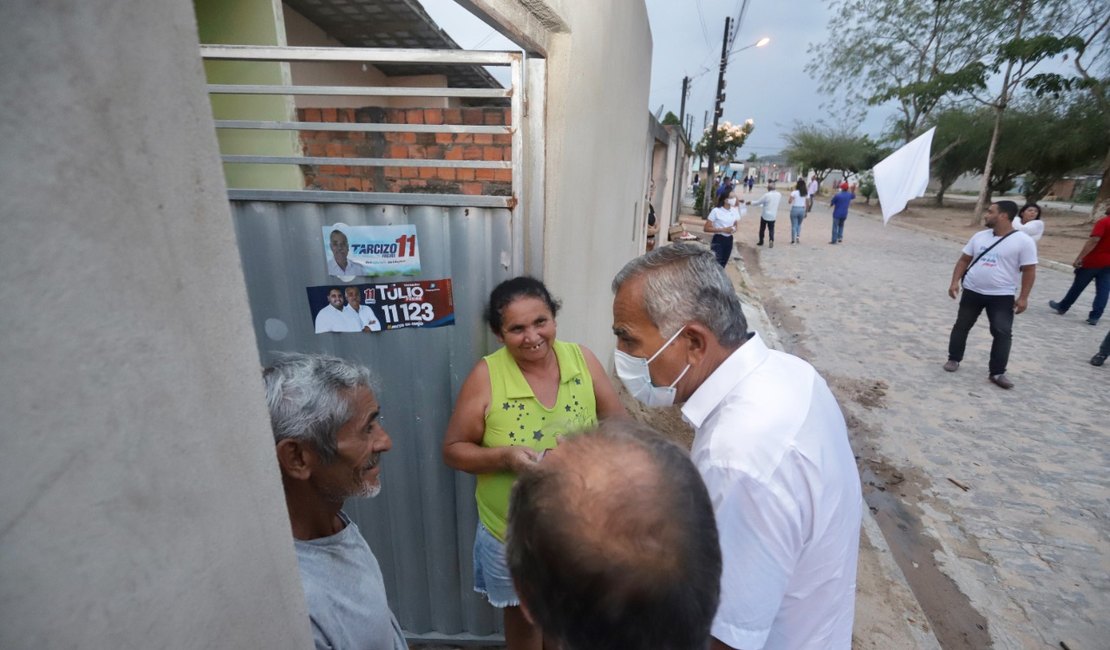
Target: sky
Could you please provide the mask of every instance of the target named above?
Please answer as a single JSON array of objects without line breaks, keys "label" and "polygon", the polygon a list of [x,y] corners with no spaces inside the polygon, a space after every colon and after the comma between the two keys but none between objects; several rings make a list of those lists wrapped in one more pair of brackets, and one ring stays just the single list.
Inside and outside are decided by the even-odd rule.
[{"label": "sky", "polygon": [[[737,124],[751,117],[756,127],[739,153],[763,155],[777,154],[785,145],[784,136],[795,123],[822,121],[877,136],[882,130],[890,110],[873,109],[861,124],[839,125],[825,107],[829,99],[816,91],[817,83],[804,70],[809,45],[824,42],[829,12],[823,0],[794,0],[788,4],[769,0],[751,0],[733,43],[733,55],[726,70],[726,99],[723,119]],[[669,111],[679,114],[683,76],[693,79],[685,111],[694,117],[694,135],[700,134],[705,114],[712,111],[726,15],[736,19],[744,0],[645,0],[652,32],[653,47],[650,97],[647,109],[654,114],[663,105],[661,117]],[[420,0],[432,17],[463,49],[520,49],[451,0]],[[738,50],[765,37],[772,39],[765,47]]]}]

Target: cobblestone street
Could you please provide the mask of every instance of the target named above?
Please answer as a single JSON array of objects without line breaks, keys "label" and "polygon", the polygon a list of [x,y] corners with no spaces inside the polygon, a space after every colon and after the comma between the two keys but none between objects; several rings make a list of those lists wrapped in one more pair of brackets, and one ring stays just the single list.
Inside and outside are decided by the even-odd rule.
[{"label": "cobblestone street", "polygon": [[987,359],[991,340],[984,315],[972,331],[963,363],[957,373],[943,372],[948,339],[958,305],[945,294],[963,242],[905,228],[853,213],[846,225],[843,245],[829,245],[830,215],[826,197],[803,224],[802,244],[790,245],[789,221],[780,209],[776,248],[754,247],[759,212],[750,210],[737,233],[747,270],[788,351],[810,360],[833,385],[848,415],[870,505],[908,581],[943,647],[1059,648],[1062,640],[1073,650],[1107,648],[1110,627],[1110,368],[1088,365],[1110,323],[1092,327],[1084,322],[1094,292],[1091,286],[1066,316],[1056,315],[1046,301],[1063,297],[1072,276],[1054,268],[1039,267],[1028,311],[1016,317],[1008,375],[1017,386],[1006,392],[987,381]]}]

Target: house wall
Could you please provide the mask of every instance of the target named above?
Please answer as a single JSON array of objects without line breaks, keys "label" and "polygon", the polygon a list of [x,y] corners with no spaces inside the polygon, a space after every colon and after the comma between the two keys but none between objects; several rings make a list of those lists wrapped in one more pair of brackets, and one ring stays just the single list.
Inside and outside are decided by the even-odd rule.
[{"label": "house wall", "polygon": [[0,381],[0,648],[307,648],[311,640],[259,374],[260,365],[222,177],[191,2],[98,0],[67,3],[14,0],[4,3],[5,37],[0,40],[0,169]]},{"label": "house wall", "polygon": [[[285,45],[285,37],[280,4],[277,0],[194,0],[200,42],[206,44]],[[257,95],[211,95],[211,110],[216,119],[233,119],[286,121],[292,119],[294,107],[290,97]],[[300,155],[300,146],[295,132],[221,129],[217,134],[221,153],[227,154],[270,155],[283,156]],[[248,164],[224,164],[227,185],[234,188],[269,189],[302,189],[304,181],[299,168],[294,165]],[[288,63],[270,62],[206,61],[204,65],[208,82],[214,84],[280,84],[289,82]]]},{"label": "house wall", "polygon": [[[325,63],[298,62],[289,64],[294,85],[379,86],[423,87],[447,87],[446,75],[422,75],[389,77],[372,65],[355,62],[329,62]],[[293,98],[297,109],[310,107],[329,108],[358,108],[370,106],[401,108],[448,108],[460,105],[459,98],[431,97],[344,97],[303,95]],[[282,4],[287,44],[291,46],[336,47],[347,47],[342,43],[331,37],[309,20],[292,8]]]},{"label": "house wall", "polygon": [[652,41],[644,0],[605,2],[574,0],[522,3],[516,0],[490,0],[479,3],[488,10],[515,13],[525,4],[534,15],[543,15],[543,23],[554,28],[545,38],[536,34],[533,42],[546,43],[547,68],[546,171],[546,208],[544,238],[544,280],[564,304],[559,316],[559,337],[588,345],[601,359],[608,359],[615,344],[611,331],[612,296],[609,286],[614,275],[626,262],[644,250],[646,238],[645,181],[644,162],[649,154],[648,105]]}]

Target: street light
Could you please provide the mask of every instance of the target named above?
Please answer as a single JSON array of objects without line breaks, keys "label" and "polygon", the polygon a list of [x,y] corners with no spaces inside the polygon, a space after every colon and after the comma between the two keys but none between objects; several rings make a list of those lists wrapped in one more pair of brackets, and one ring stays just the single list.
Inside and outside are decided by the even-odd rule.
[{"label": "street light", "polygon": [[742,51],[755,47],[762,47],[768,44],[772,40],[768,37],[763,37],[756,42],[743,47],[736,50],[729,55],[728,59],[730,59],[737,54]]}]

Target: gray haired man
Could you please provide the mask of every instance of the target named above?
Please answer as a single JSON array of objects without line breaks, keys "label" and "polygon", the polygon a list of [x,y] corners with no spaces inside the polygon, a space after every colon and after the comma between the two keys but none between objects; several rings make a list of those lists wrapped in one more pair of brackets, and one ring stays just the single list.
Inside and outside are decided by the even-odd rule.
[{"label": "gray haired man", "polygon": [[616,373],[633,396],[653,407],[682,402],[682,417],[696,429],[691,455],[708,489],[716,515],[723,560],[720,605],[711,629],[713,648],[814,648],[847,650],[851,644],[862,498],[859,478],[842,413],[826,382],[802,359],[769,349],[758,335],[749,334],[740,302],[722,268],[706,248],[688,243],[660,248],[629,262],[614,279],[613,331],[617,337]]},{"label": "gray haired man", "polygon": [[370,370],[337,358],[320,355],[291,354],[282,356],[263,373],[280,471],[316,649],[406,650],[407,646],[395,617],[389,609],[379,564],[356,526],[341,510],[345,500],[351,497],[373,497],[380,491],[380,456],[391,448],[391,438],[381,425],[379,406],[371,386]]}]

